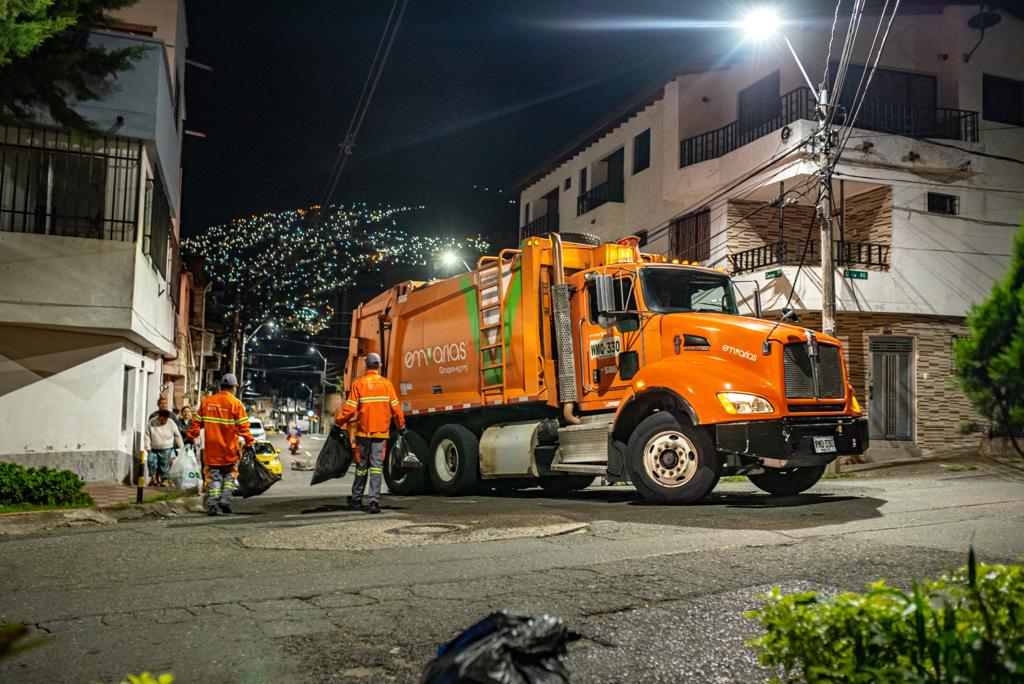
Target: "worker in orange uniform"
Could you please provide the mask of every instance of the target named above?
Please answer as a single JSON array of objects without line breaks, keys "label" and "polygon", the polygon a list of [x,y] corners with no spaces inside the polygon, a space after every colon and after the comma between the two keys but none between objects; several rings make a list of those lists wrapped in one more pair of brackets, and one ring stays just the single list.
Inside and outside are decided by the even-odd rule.
[{"label": "worker in orange uniform", "polygon": [[250,431],[248,417],[241,401],[234,396],[239,383],[233,374],[228,373],[223,376],[218,393],[204,399],[186,435],[187,440],[192,444],[199,436],[200,430],[205,428],[204,445],[204,476],[206,487],[206,515],[215,516],[220,512],[231,513],[232,494],[237,488],[237,465],[240,458],[239,439],[244,440],[246,447],[250,447],[255,441]]},{"label": "worker in orange uniform", "polygon": [[332,436],[339,437],[342,427],[356,417],[357,442],[355,479],[348,504],[351,509],[361,509],[364,490],[369,476],[369,512],[373,514],[380,513],[380,497],[386,441],[389,437],[392,418],[394,419],[400,434],[406,434],[405,420],[394,388],[391,382],[380,374],[381,358],[377,353],[370,353],[365,358],[366,374],[354,382],[347,400],[336,417],[332,432]]}]

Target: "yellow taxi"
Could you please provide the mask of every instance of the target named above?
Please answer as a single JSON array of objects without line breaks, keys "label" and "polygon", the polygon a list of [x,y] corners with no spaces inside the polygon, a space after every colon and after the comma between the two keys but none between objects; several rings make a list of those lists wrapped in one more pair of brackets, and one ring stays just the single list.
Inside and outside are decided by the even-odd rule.
[{"label": "yellow taxi", "polygon": [[280,477],[283,473],[283,468],[282,463],[279,457],[279,450],[272,444],[268,441],[262,440],[256,440],[253,445],[255,452],[256,458],[262,462],[276,475]]}]

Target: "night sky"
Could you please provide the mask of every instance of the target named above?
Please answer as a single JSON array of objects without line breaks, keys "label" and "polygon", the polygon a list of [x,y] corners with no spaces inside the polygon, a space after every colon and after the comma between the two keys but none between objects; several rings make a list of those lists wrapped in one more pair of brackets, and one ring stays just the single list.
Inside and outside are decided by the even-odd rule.
[{"label": "night sky", "polygon": [[[413,229],[457,236],[480,231],[502,246],[515,242],[516,209],[507,193],[514,181],[630,96],[727,39],[721,30],[691,29],[658,30],[582,28],[602,21],[706,18],[711,11],[727,18],[742,10],[734,4],[683,1],[583,2],[567,0],[411,0],[353,156],[340,183],[335,201],[427,205],[412,221]],[[183,228],[186,236],[233,217],[315,204],[320,198],[391,7],[390,0],[285,2],[266,0],[235,2],[188,1],[189,58],[214,67],[213,74],[190,67],[187,74],[187,128],[207,134],[205,139],[187,137],[185,142]]]}]

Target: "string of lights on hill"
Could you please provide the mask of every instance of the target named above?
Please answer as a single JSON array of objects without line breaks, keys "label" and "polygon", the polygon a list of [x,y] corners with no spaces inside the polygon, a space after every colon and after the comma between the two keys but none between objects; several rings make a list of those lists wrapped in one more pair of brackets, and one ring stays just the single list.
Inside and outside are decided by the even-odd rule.
[{"label": "string of lights on hill", "polygon": [[407,267],[419,269],[438,264],[445,253],[457,253],[466,256],[483,253],[489,245],[478,235],[459,239],[429,235],[415,235],[399,226],[401,219],[421,207],[368,206],[365,202],[349,205],[332,205],[320,215],[320,206],[254,215],[211,227],[203,234],[183,241],[186,252],[204,257],[206,274],[236,294],[236,302],[228,302],[231,309],[241,304],[245,321],[273,320],[283,328],[314,334],[326,328],[334,313],[329,301],[333,294],[347,287],[358,284],[389,267]]}]

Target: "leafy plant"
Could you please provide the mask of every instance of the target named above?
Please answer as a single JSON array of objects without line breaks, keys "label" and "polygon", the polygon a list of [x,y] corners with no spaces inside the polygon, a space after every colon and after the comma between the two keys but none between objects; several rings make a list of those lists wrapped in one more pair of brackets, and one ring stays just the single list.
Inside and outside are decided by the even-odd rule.
[{"label": "leafy plant", "polygon": [[48,637],[26,640],[30,630],[26,625],[18,623],[9,624],[0,624],[0,660],[13,656],[23,651],[39,646],[47,641]]},{"label": "leafy plant", "polygon": [[747,644],[756,648],[761,664],[780,669],[785,673],[773,681],[840,682],[988,683],[1021,682],[1024,678],[1024,570],[1021,566],[978,565],[972,548],[966,567],[937,579],[914,584],[910,593],[888,586],[883,580],[870,585],[863,594],[846,593],[831,598],[808,592],[785,595],[775,586],[760,609],[748,612],[746,616],[758,620],[768,631]]},{"label": "leafy plant", "polygon": [[0,461],[0,505],[36,504],[41,505],[75,505],[86,506],[94,504],[92,498],[81,489],[85,483],[76,473],[68,470],[57,470],[46,467],[28,468],[17,464]]},{"label": "leafy plant", "polygon": [[100,99],[108,93],[117,74],[127,69],[150,48],[143,46],[107,49],[89,41],[92,28],[112,23],[106,12],[133,4],[136,0],[3,0],[0,4],[0,122],[29,122],[37,120],[39,111],[45,110],[59,126],[94,135],[100,133],[95,125],[72,108],[72,103]]},{"label": "leafy plant", "polygon": [[975,421],[962,420],[958,424],[956,430],[957,434],[962,435],[968,435],[976,433],[980,430],[979,424]]},{"label": "leafy plant", "polygon": [[127,679],[118,684],[172,684],[174,680],[173,674],[167,673],[155,676],[148,672],[145,672],[140,675],[127,675]]},{"label": "leafy plant", "polygon": [[1002,433],[1007,435],[1015,450],[1024,458],[1024,449],[1017,441],[1016,434],[1024,430],[1024,228],[1015,237],[1008,271],[1003,279],[995,284],[988,299],[972,309],[966,321],[971,334],[958,340],[955,345],[957,381],[977,410],[994,423]]}]

